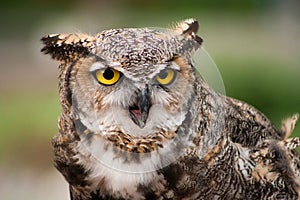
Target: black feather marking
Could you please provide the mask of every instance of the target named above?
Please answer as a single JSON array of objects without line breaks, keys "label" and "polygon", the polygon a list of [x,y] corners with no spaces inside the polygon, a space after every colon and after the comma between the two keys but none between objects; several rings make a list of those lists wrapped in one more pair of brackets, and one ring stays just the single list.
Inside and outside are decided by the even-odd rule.
[{"label": "black feather marking", "polygon": [[183,31],[183,34],[187,34],[196,33],[198,31],[199,25],[198,21],[196,20],[193,21],[193,22],[189,24],[190,23],[186,23],[189,25],[189,28]]},{"label": "black feather marking", "polygon": [[71,106],[72,104],[72,92],[70,86],[69,88],[70,82],[70,78],[74,67],[76,63],[77,62],[73,62],[72,65],[69,66],[65,75],[64,80],[66,91],[66,96],[65,96],[67,101],[68,101]]},{"label": "black feather marking", "polygon": [[90,52],[89,48],[82,45],[82,42],[80,41],[76,43],[72,43],[68,44],[63,41],[59,38],[59,33],[58,35],[52,36],[49,35],[42,38],[41,40],[45,46],[40,51],[46,54],[51,54],[52,58],[56,60],[68,62],[73,60],[79,57],[83,57],[87,56]]},{"label": "black feather marking", "polygon": [[196,35],[195,38],[194,38],[196,42],[200,45],[203,43],[203,40],[200,36]]}]

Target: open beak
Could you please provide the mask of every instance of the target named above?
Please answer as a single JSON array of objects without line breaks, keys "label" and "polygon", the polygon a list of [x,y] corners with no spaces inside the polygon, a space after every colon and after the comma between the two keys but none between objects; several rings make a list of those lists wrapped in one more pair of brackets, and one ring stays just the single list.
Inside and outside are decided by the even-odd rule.
[{"label": "open beak", "polygon": [[151,104],[149,96],[149,91],[148,87],[146,87],[141,90],[136,91],[136,92],[131,98],[131,104],[129,107],[129,112],[130,116],[134,123],[135,123],[141,128],[143,128],[145,125],[148,117],[150,106],[151,108]]}]

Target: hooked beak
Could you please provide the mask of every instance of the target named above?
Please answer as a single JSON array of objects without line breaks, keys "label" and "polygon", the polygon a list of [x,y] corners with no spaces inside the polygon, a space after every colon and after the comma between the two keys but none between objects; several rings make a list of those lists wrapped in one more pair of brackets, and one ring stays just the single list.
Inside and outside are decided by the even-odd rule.
[{"label": "hooked beak", "polygon": [[141,128],[143,128],[145,126],[148,116],[150,107],[151,107],[149,96],[149,91],[148,87],[146,87],[141,90],[138,90],[131,98],[131,104],[129,107],[129,112],[130,116],[134,123],[135,123]]}]

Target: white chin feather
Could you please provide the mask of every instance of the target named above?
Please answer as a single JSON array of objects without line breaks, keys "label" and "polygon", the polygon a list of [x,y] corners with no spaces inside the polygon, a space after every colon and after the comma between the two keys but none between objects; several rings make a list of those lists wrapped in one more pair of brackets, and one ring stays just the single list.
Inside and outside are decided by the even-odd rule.
[{"label": "white chin feather", "polygon": [[[181,155],[176,152],[176,147],[175,140],[172,139],[163,143],[163,147],[158,150],[145,154],[138,160],[125,161],[129,153],[131,157],[137,156],[138,153],[123,152],[120,157],[108,144],[111,144],[102,136],[109,132],[117,129],[127,134],[138,137],[146,136],[160,129],[172,132],[176,131],[177,127],[182,123],[185,118],[186,112],[182,112],[175,115],[170,115],[161,105],[157,104],[151,107],[146,125],[144,128],[140,128],[129,118],[128,111],[121,107],[115,106],[108,109],[101,116],[91,112],[87,116],[79,115],[83,124],[90,130],[96,133],[92,138],[88,138],[85,134],[80,135],[81,139],[81,143],[79,152],[81,152],[79,162],[92,172],[91,176],[96,188],[103,178],[109,182],[105,183],[107,188],[116,191],[127,191],[133,189],[139,184],[147,184],[153,179],[154,175],[157,170],[167,166],[178,159]],[[179,141],[183,143],[187,141]],[[138,200],[140,197],[136,196]]]},{"label": "white chin feather", "polygon": [[[133,199],[140,199],[139,194],[133,190],[139,185],[142,184],[148,185],[156,176],[156,171],[174,162],[180,155],[176,155],[172,152],[172,148],[168,148],[167,144],[164,149],[150,153],[140,160],[140,162],[136,161],[132,161],[126,162],[123,156],[117,157],[115,152],[110,148],[106,148],[107,141],[106,141],[101,137],[96,137],[92,140],[82,140],[79,149],[80,154],[77,155],[79,164],[83,165],[85,168],[90,170],[89,180],[92,180],[92,187],[97,188],[102,181],[105,180],[105,188],[120,193],[129,192],[136,195]],[[170,146],[175,147],[171,143]]]},{"label": "white chin feather", "polygon": [[[142,198],[138,192],[137,194],[136,187],[140,184],[147,184],[153,179],[155,172],[145,173],[130,173],[114,169],[120,165],[118,159],[113,163],[114,167],[109,166],[105,163],[97,158],[97,154],[98,155],[105,152],[96,148],[99,147],[99,142],[97,145],[93,144],[90,147],[92,148],[87,148],[86,143],[84,143],[79,146],[79,150],[82,154],[77,154],[78,160],[78,164],[85,166],[85,168],[89,169],[91,173],[89,175],[89,181],[90,179],[92,184],[90,189],[98,189],[100,184],[105,179],[105,183],[102,187],[106,190],[110,190],[114,193],[124,194],[129,193],[133,195],[133,199],[140,199]],[[107,152],[104,157],[113,158],[112,152]],[[132,169],[137,166],[131,165]],[[129,169],[129,166],[126,168]]]}]

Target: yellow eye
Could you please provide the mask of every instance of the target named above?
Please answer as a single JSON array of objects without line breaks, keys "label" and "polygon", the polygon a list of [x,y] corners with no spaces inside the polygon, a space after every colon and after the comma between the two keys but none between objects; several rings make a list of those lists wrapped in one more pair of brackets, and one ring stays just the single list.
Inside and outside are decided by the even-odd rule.
[{"label": "yellow eye", "polygon": [[98,82],[105,85],[112,85],[116,83],[120,78],[122,74],[118,71],[111,68],[105,68],[107,69],[102,69],[95,72],[95,76]]},{"label": "yellow eye", "polygon": [[174,70],[170,69],[164,69],[166,70],[162,70],[156,77],[157,82],[162,85],[168,85],[172,83],[175,79],[176,75],[176,72]]}]

